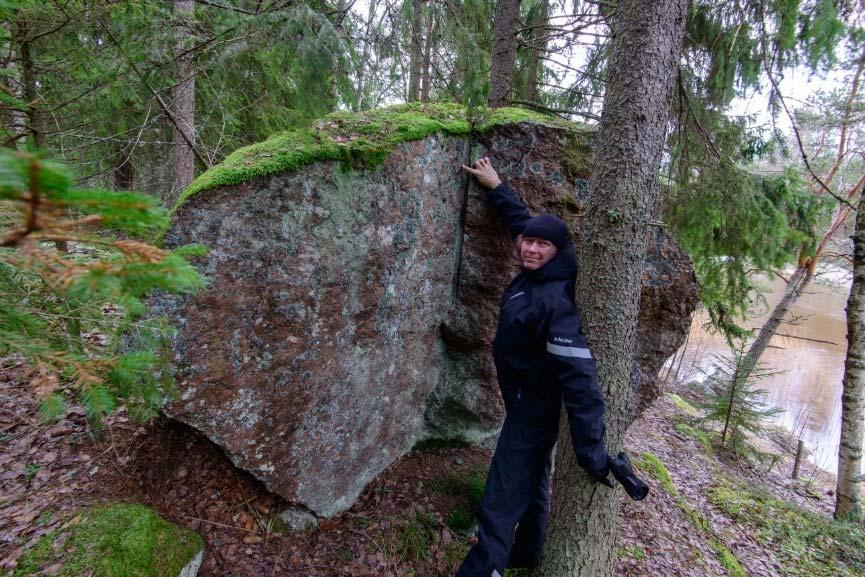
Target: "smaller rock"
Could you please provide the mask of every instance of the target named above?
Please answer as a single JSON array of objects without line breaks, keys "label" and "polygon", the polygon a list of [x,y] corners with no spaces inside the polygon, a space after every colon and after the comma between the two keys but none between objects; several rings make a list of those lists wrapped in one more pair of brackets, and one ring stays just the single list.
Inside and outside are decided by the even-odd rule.
[{"label": "smaller rock", "polygon": [[196,577],[203,561],[204,550],[202,549],[196,553],[196,555],[191,559],[187,565],[183,567],[178,577]]},{"label": "smaller rock", "polygon": [[298,507],[288,507],[280,514],[280,518],[291,531],[300,531],[313,530],[318,527],[318,522],[316,517],[306,509]]}]

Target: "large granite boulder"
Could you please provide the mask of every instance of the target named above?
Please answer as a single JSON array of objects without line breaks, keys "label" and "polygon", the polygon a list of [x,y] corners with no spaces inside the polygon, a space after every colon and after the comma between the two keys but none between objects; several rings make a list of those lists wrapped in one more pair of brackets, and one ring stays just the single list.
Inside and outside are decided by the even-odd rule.
[{"label": "large granite boulder", "polygon": [[[175,212],[165,245],[204,243],[211,251],[199,266],[210,281],[209,289],[193,297],[159,296],[151,305],[157,314],[169,314],[179,327],[173,344],[180,397],[165,408],[170,415],[201,430],[242,467],[264,481],[270,490],[325,517],[347,509],[369,481],[417,442],[429,438],[461,438],[475,443],[496,434],[502,415],[491,354],[499,297],[517,266],[511,241],[480,190],[461,173],[460,164],[480,155],[489,156],[500,173],[509,180],[533,212],[560,213],[579,232],[594,131],[520,111],[501,111],[471,132],[454,106],[405,106],[358,116],[334,114],[308,131],[283,135],[240,151],[194,183]],[[683,340],[696,299],[696,286],[690,262],[660,228],[652,239],[644,283],[644,300],[651,309],[640,316],[639,363],[646,391],[659,367]]]}]

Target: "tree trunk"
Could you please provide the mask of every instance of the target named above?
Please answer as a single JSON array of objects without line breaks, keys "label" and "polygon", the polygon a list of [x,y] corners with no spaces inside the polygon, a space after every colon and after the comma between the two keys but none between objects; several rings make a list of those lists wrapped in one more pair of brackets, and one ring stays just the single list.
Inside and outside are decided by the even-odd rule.
[{"label": "tree trunk", "polygon": [[174,169],[171,196],[174,200],[194,178],[195,158],[193,148],[195,141],[194,123],[195,119],[195,62],[192,54],[183,54],[187,47],[187,40],[192,34],[195,0],[174,0],[175,36],[175,54],[177,61],[178,81],[173,91],[172,113],[178,123],[173,129],[173,153]]},{"label": "tree trunk", "polygon": [[423,0],[412,0],[411,42],[410,49],[410,63],[408,97],[407,101],[411,102],[419,100],[420,90],[421,64],[423,43],[422,32],[422,4]]},{"label": "tree trunk", "polygon": [[18,22],[18,45],[19,61],[22,72],[23,90],[24,100],[27,104],[27,130],[31,134],[34,146],[39,149],[44,148],[42,121],[37,104],[38,99],[36,75],[32,52],[32,45],[29,39],[30,27],[26,19],[21,18]]},{"label": "tree trunk", "polygon": [[811,281],[813,274],[814,262],[813,257],[799,264],[789,280],[780,301],[773,310],[770,316],[761,328],[756,338],[749,348],[742,362],[743,379],[747,379],[751,372],[758,362],[787,313]]},{"label": "tree trunk", "polygon": [[[28,38],[31,31],[30,23],[23,18],[18,21],[18,39],[19,57],[22,74],[24,100],[27,105],[27,131],[31,134],[34,147],[41,150],[45,147],[43,121],[38,106],[37,77],[35,64],[32,52],[32,41]],[[55,240],[54,245],[58,251],[65,254],[69,252],[68,240]]]},{"label": "tree trunk", "polygon": [[[630,419],[632,355],[649,221],[658,204],[658,173],[664,144],[670,100],[681,49],[689,0],[660,0],[650,3],[634,0],[619,0],[617,26],[612,40],[609,73],[600,131],[600,141],[592,171],[577,281],[578,306],[586,335],[596,359],[599,379],[606,396],[607,448],[612,453],[619,450]],[[618,493],[592,481],[577,466],[566,422],[563,418],[556,460],[552,507],[541,571],[547,577],[571,576],[600,577],[611,575],[615,556],[613,546],[618,507]]]},{"label": "tree trunk", "polygon": [[377,0],[370,0],[368,10],[368,14],[364,32],[363,49],[360,65],[357,74],[358,78],[357,81],[358,101],[357,110],[361,111],[369,109],[371,105],[367,96],[369,90],[368,85],[369,81],[366,74],[367,66],[371,53],[371,46],[374,36],[371,32],[373,25],[377,7]]},{"label": "tree trunk", "polygon": [[542,26],[548,24],[549,12],[549,0],[540,0],[538,15],[536,21],[531,23],[533,27],[530,36],[530,50],[529,59],[527,65],[527,72],[526,81],[522,91],[522,100],[529,102],[536,102],[537,94],[540,57],[546,51],[547,41],[544,39],[547,35],[547,31]]},{"label": "tree trunk", "polygon": [[438,33],[438,23],[436,13],[431,6],[427,23],[426,39],[423,58],[422,68],[421,89],[420,100],[423,102],[429,102],[429,98],[431,75],[432,55],[436,48],[436,40]]},{"label": "tree trunk", "polygon": [[835,519],[862,518],[862,488],[863,484],[862,457],[865,410],[865,193],[859,199],[854,236],[854,276],[847,304],[848,345],[842,396],[842,419],[838,466]]},{"label": "tree trunk", "polygon": [[128,155],[121,151],[120,160],[113,172],[114,180],[114,188],[117,190],[132,190],[134,179],[134,166],[131,159],[131,154]]},{"label": "tree trunk", "polygon": [[[5,77],[0,82],[8,91],[9,95],[22,101],[26,101],[22,89],[23,83],[19,60],[20,50],[16,50],[16,25],[11,21],[4,21],[2,25],[3,34],[10,40],[0,43],[0,49],[4,55],[0,67],[0,72]],[[3,115],[3,122],[8,132],[7,136],[2,145],[11,148],[17,148],[19,142],[27,137],[27,116],[25,108],[11,107]]]},{"label": "tree trunk", "polygon": [[792,479],[798,479],[800,470],[801,462],[804,451],[804,441],[800,438],[797,443],[797,448],[795,457],[793,470],[791,476]]},{"label": "tree trunk", "polygon": [[513,85],[513,76],[517,47],[517,35],[520,13],[520,0],[497,0],[495,9],[492,52],[491,75],[491,90],[488,101],[489,108],[497,108],[505,106],[510,102]]}]

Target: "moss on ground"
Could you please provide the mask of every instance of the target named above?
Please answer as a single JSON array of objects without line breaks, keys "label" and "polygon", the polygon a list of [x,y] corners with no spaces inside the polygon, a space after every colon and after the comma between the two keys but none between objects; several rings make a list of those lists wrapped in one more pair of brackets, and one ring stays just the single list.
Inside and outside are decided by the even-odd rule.
[{"label": "moss on ground", "polygon": [[675,426],[675,430],[680,433],[695,439],[703,446],[704,450],[707,455],[713,455],[713,449],[710,434],[706,431],[700,430],[686,423],[680,423]]},{"label": "moss on ground", "polygon": [[658,481],[662,487],[674,500],[679,508],[695,529],[704,535],[708,543],[714,552],[718,560],[731,577],[747,577],[747,573],[741,565],[735,555],[715,533],[709,521],[695,508],[688,503],[685,498],[679,495],[663,462],[656,456],[650,453],[643,453],[636,461],[638,468],[645,471]]},{"label": "moss on ground", "polygon": [[739,523],[753,529],[751,536],[773,550],[782,567],[782,574],[794,577],[853,577],[865,574],[865,527],[854,523],[839,522],[778,499],[763,491],[753,490],[728,481],[709,490],[709,501]]},{"label": "moss on ground", "polygon": [[660,458],[653,454],[647,452],[638,456],[635,462],[637,469],[644,471],[650,475],[657,481],[668,494],[675,497],[678,493],[666,468]]},{"label": "moss on ground", "polygon": [[690,416],[695,416],[699,415],[699,410],[679,395],[672,393],[668,393],[667,395],[671,402],[682,412]]},{"label": "moss on ground", "polygon": [[163,519],[145,506],[133,504],[112,504],[90,508],[82,512],[67,531],[57,531],[45,536],[22,556],[13,577],[23,577],[36,574],[47,567],[61,563],[62,567],[56,575],[69,576],[92,575],[92,577],[160,577],[177,575],[204,546],[202,538],[196,533],[179,527]]},{"label": "moss on ground", "polygon": [[[308,128],[279,133],[263,141],[234,151],[220,164],[208,170],[195,179],[179,198],[172,211],[178,208],[192,196],[204,190],[245,182],[258,177],[296,170],[315,161],[338,160],[354,166],[373,167],[384,161],[397,144],[422,139],[433,134],[460,135],[468,134],[472,128],[461,105],[450,103],[411,103],[358,113],[336,112],[328,115]],[[529,122],[573,130],[587,127],[523,109],[503,108],[490,111],[474,128],[481,133],[500,125]]]},{"label": "moss on ground", "polygon": [[731,577],[748,577],[747,573],[741,565],[738,560],[728,547],[716,539],[711,539],[710,544],[715,552],[718,559],[721,564]]}]

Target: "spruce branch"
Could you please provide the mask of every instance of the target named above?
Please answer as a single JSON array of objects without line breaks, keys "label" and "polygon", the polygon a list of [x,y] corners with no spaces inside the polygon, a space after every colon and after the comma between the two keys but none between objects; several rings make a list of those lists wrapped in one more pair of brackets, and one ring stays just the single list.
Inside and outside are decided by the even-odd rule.
[{"label": "spruce branch", "polygon": [[787,105],[786,100],[772,71],[773,65],[769,63],[766,45],[768,34],[765,21],[765,11],[764,0],[759,1],[759,18],[762,32],[760,41],[761,53],[761,62],[765,72],[772,86],[773,93],[778,99],[791,124],[800,154],[807,170],[816,183],[828,194],[839,202],[849,207],[852,211],[856,211],[856,207],[851,202],[832,191],[815,170],[812,165],[797,123],[795,117]]},{"label": "spruce branch", "polygon": [[134,62],[128,55],[109,28],[103,25],[100,20],[99,25],[124,58],[130,67],[138,78],[156,100],[163,112],[177,129],[192,151],[197,160],[208,170],[211,165],[198,149],[195,144],[160,95],[150,84]]}]

